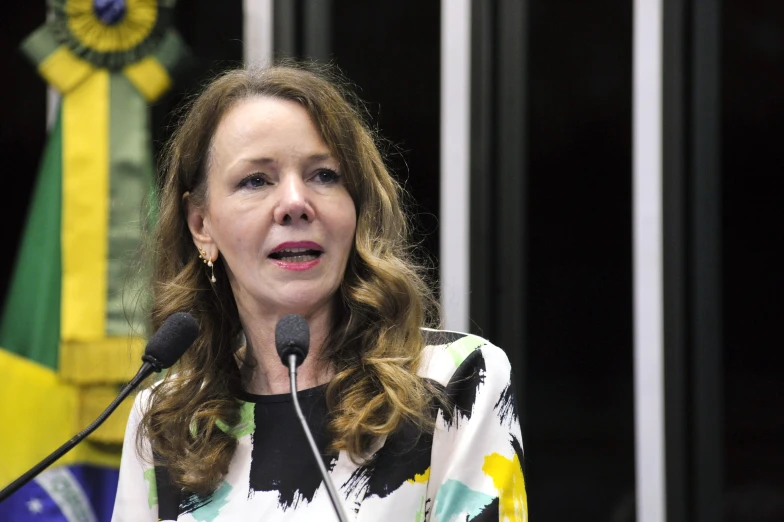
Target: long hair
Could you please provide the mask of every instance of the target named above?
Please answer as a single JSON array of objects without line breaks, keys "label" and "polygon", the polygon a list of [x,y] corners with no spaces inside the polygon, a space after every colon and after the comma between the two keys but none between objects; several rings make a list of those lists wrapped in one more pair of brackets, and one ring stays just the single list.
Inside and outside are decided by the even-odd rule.
[{"label": "long hair", "polygon": [[[175,483],[189,491],[202,494],[212,492],[226,473],[238,441],[226,428],[239,424],[241,372],[236,349],[241,329],[236,303],[228,285],[210,285],[186,222],[183,194],[189,192],[190,204],[201,206],[207,203],[206,180],[211,142],[222,117],[241,100],[262,96],[294,101],[304,107],[328,147],[337,158],[358,215],[355,238],[341,285],[334,300],[333,324],[322,353],[335,372],[326,390],[333,451],[346,451],[354,461],[365,460],[371,441],[410,423],[421,429],[433,429],[430,402],[439,392],[417,375],[424,343],[420,327],[437,319],[437,307],[412,253],[407,219],[400,199],[405,195],[387,170],[373,133],[365,122],[362,105],[328,69],[312,70],[287,64],[259,69],[237,69],[223,74],[208,85],[186,111],[164,152],[164,177],[160,191],[158,220],[153,237],[154,277],[151,321],[154,330],[174,311],[189,311],[201,324],[200,336],[171,373],[151,389],[151,403],[141,422],[137,444],[146,438],[152,443],[156,461],[165,465]],[[213,269],[220,280],[227,281],[225,268],[220,260]]]}]

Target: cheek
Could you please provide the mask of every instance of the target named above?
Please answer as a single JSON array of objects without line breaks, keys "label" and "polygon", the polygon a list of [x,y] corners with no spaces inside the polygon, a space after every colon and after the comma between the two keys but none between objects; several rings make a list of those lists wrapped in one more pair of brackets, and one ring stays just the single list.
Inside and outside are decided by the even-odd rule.
[{"label": "cheek", "polygon": [[357,221],[355,207],[352,200],[349,200],[345,205],[341,207],[341,213],[340,226],[339,230],[344,244],[350,250],[351,245],[353,245],[356,231]]},{"label": "cheek", "polygon": [[234,214],[222,215],[218,213],[212,219],[211,226],[214,238],[218,247],[225,251],[229,250],[239,253],[246,249],[253,248],[250,238],[262,238],[266,236],[267,230],[262,230],[262,225],[260,219],[251,219],[241,218]]}]

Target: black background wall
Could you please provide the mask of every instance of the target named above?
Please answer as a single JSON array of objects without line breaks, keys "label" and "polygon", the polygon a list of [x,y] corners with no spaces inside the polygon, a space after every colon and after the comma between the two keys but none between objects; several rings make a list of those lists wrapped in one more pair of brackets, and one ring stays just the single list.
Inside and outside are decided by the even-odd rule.
[{"label": "black background wall", "polygon": [[634,432],[632,315],[631,152],[632,5],[630,1],[562,2],[531,0],[529,4],[529,122],[528,221],[527,368],[525,390],[527,405],[529,484],[532,520],[557,521],[608,520],[628,514],[634,494]]},{"label": "black background wall", "polygon": [[0,70],[4,71],[5,80],[0,83],[0,159],[2,166],[0,170],[0,220],[6,254],[0,257],[0,302],[4,302],[5,296],[26,214],[29,197],[36,179],[37,170],[45,139],[46,111],[46,88],[35,70],[17,50],[18,44],[46,18],[45,2],[28,2],[14,10],[13,15],[6,14],[0,18]]},{"label": "black background wall", "polygon": [[723,13],[721,101],[722,121],[722,231],[724,350],[724,394],[725,482],[727,490],[727,520],[784,520],[784,360],[781,326],[784,315],[784,175],[783,143],[784,136],[784,3],[771,1],[724,0]]}]

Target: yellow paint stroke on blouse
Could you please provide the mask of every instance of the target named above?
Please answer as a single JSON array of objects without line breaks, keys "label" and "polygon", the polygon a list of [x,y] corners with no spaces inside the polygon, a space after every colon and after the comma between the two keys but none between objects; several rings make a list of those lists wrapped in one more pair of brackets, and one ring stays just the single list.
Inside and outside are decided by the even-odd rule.
[{"label": "yellow paint stroke on blouse", "polygon": [[415,474],[414,478],[406,480],[408,483],[417,484],[415,483],[425,484],[429,481],[430,475],[430,466],[421,474]]},{"label": "yellow paint stroke on blouse", "polygon": [[528,522],[527,497],[525,487],[525,482],[520,461],[516,453],[511,460],[497,453],[485,457],[482,469],[485,474],[492,478],[495,487],[498,491],[500,520]]}]

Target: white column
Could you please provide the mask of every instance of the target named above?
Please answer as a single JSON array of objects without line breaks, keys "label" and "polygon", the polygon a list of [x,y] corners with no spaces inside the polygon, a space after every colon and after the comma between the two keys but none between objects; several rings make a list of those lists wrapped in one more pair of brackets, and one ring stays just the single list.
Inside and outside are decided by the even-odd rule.
[{"label": "white column", "polygon": [[633,237],[635,431],[637,522],[664,522],[666,518],[664,406],[663,296],[662,183],[662,0],[635,0],[633,24]]},{"label": "white column", "polygon": [[441,61],[440,152],[440,266],[441,302],[445,328],[465,332],[469,330],[469,209],[470,87],[470,30],[471,0],[450,0],[441,2]]},{"label": "white column", "polygon": [[253,66],[262,65],[268,65],[272,62],[273,54],[273,0],[243,0],[243,7],[244,17],[243,26],[244,60],[245,64]]}]

